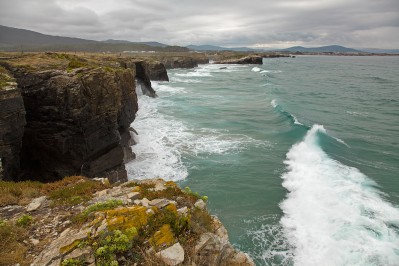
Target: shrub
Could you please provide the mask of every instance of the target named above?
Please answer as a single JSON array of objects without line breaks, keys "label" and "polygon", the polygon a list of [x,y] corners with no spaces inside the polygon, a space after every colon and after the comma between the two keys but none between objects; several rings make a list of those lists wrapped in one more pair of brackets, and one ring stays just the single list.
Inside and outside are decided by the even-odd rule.
[{"label": "shrub", "polygon": [[18,219],[17,218],[16,224],[21,227],[28,227],[26,226],[30,225],[33,220],[32,216],[25,214],[22,216]]}]

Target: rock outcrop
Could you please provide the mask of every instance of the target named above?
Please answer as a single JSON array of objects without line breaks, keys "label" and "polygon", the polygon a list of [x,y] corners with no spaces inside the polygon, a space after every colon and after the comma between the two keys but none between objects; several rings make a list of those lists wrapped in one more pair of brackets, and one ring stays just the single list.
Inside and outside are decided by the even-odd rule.
[{"label": "rock outcrop", "polygon": [[150,80],[159,81],[169,81],[169,77],[168,77],[166,69],[163,63],[156,61],[152,62],[151,62],[147,65],[149,65],[149,74]]},{"label": "rock outcrop", "polygon": [[[0,201],[0,217],[4,220],[3,224],[13,230],[13,226],[23,225],[26,231],[29,231],[29,241],[22,242],[21,250],[26,250],[26,253],[13,258],[11,265],[24,260],[34,266],[51,265],[72,265],[79,261],[85,265],[198,265],[253,266],[254,262],[248,255],[234,248],[229,241],[226,229],[216,216],[210,216],[206,209],[206,197],[202,197],[188,189],[182,191],[174,182],[166,182],[160,179],[153,180],[131,181],[118,186],[110,187],[105,179],[94,181],[79,177],[71,177],[56,183],[44,185],[41,190],[47,191],[46,186],[52,187],[53,192],[32,200],[28,206],[36,205],[29,211],[21,206],[2,206]],[[65,193],[80,195],[85,194],[88,198],[83,202],[74,203]],[[2,264],[4,251],[0,249],[0,264]],[[80,190],[86,187],[87,193]],[[13,246],[18,245],[14,239]],[[200,202],[202,210],[197,206]]]},{"label": "rock outcrop", "polygon": [[260,56],[248,56],[244,57],[238,58],[223,60],[213,62],[216,64],[262,64],[263,58]]},{"label": "rock outcrop", "polygon": [[13,77],[4,68],[0,67],[0,179],[11,180],[13,177],[18,175],[20,167],[20,150],[22,146],[22,139],[26,122],[25,117],[25,110],[20,89],[17,88],[17,85],[14,81]]},{"label": "rock outcrop", "polygon": [[209,59],[205,58],[201,58],[191,57],[182,56],[180,57],[167,57],[162,59],[162,61],[166,69],[183,68],[193,68],[198,66],[198,64],[204,64],[209,63]]},{"label": "rock outcrop", "polygon": [[[22,99],[18,97],[18,90],[14,90],[3,92],[9,95],[7,109],[2,103],[0,112],[10,112],[2,116],[2,120],[10,124],[10,128],[1,126],[1,130],[8,130],[8,134],[3,134],[3,143],[9,146],[9,153],[2,151],[2,161],[5,166],[5,178],[14,180],[29,179],[45,181],[55,180],[72,174],[81,174],[91,177],[107,176],[113,182],[127,180],[127,174],[123,163],[135,157],[130,147],[132,145],[129,128],[134,119],[138,109],[135,88],[135,78],[140,79],[151,88],[148,74],[140,67],[142,63],[133,64],[129,67],[121,67],[117,61],[95,61],[70,55],[54,54],[37,54],[8,60],[2,63],[15,78],[22,95],[25,111],[22,107]],[[24,124],[23,112],[26,111],[26,124],[23,134],[21,147],[19,139],[22,135],[22,131],[18,128]],[[17,154],[21,154],[19,172]],[[20,148],[20,153],[12,150]],[[13,167],[9,167],[11,160]]]}]

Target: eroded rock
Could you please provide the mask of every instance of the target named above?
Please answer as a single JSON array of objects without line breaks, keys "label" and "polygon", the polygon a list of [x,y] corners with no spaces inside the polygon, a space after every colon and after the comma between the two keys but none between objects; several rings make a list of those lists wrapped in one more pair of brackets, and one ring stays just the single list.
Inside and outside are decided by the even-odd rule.
[{"label": "eroded rock", "polygon": [[165,264],[172,266],[178,265],[184,261],[184,250],[180,244],[181,243],[177,243],[172,246],[161,251],[155,254],[155,256],[162,260]]}]

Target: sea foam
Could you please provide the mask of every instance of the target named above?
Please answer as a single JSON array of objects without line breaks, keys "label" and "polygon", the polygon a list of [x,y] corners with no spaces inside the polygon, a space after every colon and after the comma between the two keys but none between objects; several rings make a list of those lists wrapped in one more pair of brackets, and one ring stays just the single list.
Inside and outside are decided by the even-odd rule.
[{"label": "sea foam", "polygon": [[308,132],[303,141],[296,144],[287,153],[285,163],[287,167],[286,173],[282,175],[283,185],[289,192],[286,198],[280,205],[284,215],[281,221],[285,234],[295,248],[294,255],[294,265],[397,265],[399,258],[399,209],[394,206],[384,199],[382,194],[377,190],[374,182],[355,168],[344,165],[337,161],[330,158],[321,148],[318,143],[318,135],[327,133],[322,125],[314,125]]},{"label": "sea foam", "polygon": [[167,99],[177,94],[185,93],[185,88],[152,82],[154,88],[160,97],[156,98],[152,98],[141,95],[138,98],[139,110],[136,115],[136,119],[132,125],[140,135],[134,136],[137,143],[132,148],[136,155],[136,159],[126,164],[129,178],[134,179],[161,178],[175,181],[185,179],[188,175],[188,171],[187,167],[183,162],[183,156],[206,156],[210,154],[222,154],[228,152],[238,152],[244,149],[250,145],[263,145],[267,146],[271,144],[262,141],[258,141],[242,134],[232,134],[227,131],[208,128],[194,128],[190,127],[181,121],[160,112],[158,108],[164,108],[174,104],[174,102]]}]

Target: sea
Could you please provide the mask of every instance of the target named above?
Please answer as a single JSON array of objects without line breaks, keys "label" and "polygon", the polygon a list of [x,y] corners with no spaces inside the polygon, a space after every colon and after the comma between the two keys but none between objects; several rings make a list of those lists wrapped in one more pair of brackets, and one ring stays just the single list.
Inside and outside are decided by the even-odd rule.
[{"label": "sea", "polygon": [[139,110],[132,126],[137,130],[136,145],[132,147],[138,158],[126,165],[130,179],[160,178],[176,181],[182,188],[187,187],[208,197],[208,208],[211,214],[218,216],[228,230],[230,242],[237,248],[251,255],[257,265],[399,265],[399,56],[298,56],[294,58],[265,58],[262,65],[232,65],[204,64],[192,69],[167,70],[171,82],[152,82],[159,98],[139,95]]}]

